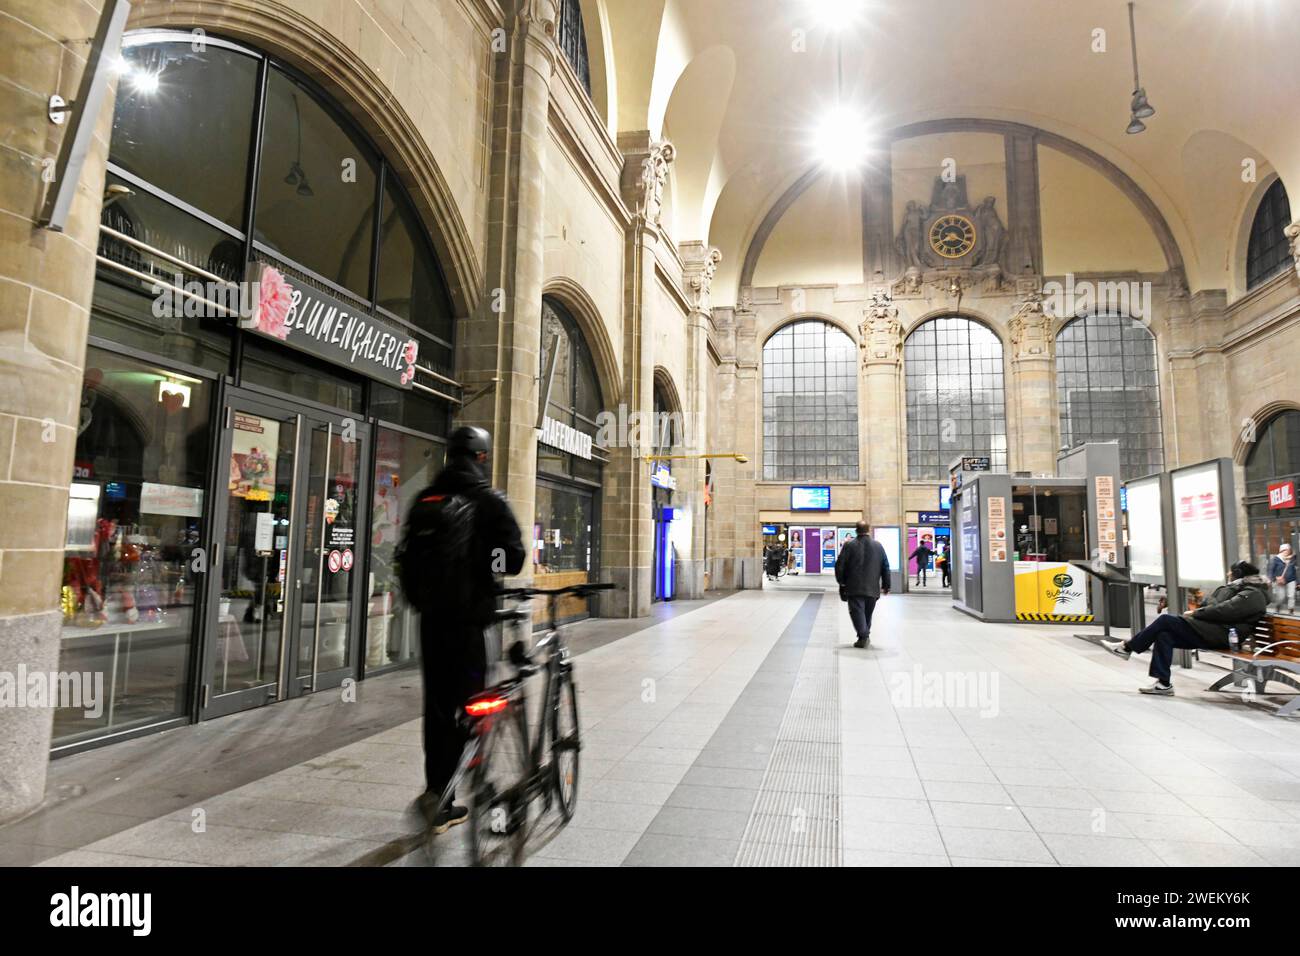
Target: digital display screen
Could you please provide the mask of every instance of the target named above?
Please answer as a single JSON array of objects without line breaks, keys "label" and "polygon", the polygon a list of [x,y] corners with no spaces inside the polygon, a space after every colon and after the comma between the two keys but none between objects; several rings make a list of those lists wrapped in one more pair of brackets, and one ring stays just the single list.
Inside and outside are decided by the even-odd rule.
[{"label": "digital display screen", "polygon": [[1184,587],[1212,587],[1222,583],[1226,575],[1224,552],[1224,536],[1219,467],[1217,460],[1171,473],[1178,585]]},{"label": "digital display screen", "polygon": [[1128,561],[1131,577],[1140,581],[1163,584],[1165,580],[1162,497],[1159,475],[1131,482],[1121,490],[1122,498],[1130,500],[1134,506],[1129,512],[1128,541]]},{"label": "digital display screen", "polygon": [[950,511],[951,505],[952,487],[948,485],[939,486],[939,511]]},{"label": "digital display screen", "polygon": [[791,486],[791,511],[829,511],[831,506],[830,486]]}]

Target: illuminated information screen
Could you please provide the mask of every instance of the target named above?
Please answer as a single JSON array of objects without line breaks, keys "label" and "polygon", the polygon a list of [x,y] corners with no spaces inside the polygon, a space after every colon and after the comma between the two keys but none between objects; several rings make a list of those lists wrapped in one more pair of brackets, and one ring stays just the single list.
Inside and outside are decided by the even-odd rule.
[{"label": "illuminated information screen", "polygon": [[830,486],[791,486],[791,511],[829,511],[831,506]]}]

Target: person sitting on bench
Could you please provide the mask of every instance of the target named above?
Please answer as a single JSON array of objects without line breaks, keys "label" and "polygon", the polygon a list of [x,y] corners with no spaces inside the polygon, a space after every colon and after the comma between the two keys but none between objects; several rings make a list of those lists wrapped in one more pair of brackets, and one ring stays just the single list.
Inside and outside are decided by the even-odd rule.
[{"label": "person sitting on bench", "polygon": [[1241,560],[1232,566],[1228,583],[1216,589],[1201,607],[1179,616],[1167,613],[1159,615],[1154,622],[1126,641],[1101,641],[1106,650],[1126,660],[1133,654],[1153,649],[1149,675],[1156,681],[1151,686],[1139,688],[1142,694],[1173,696],[1171,668],[1174,648],[1229,650],[1229,628],[1235,628],[1242,640],[1250,638],[1256,625],[1265,615],[1269,601],[1268,587],[1256,566]]}]

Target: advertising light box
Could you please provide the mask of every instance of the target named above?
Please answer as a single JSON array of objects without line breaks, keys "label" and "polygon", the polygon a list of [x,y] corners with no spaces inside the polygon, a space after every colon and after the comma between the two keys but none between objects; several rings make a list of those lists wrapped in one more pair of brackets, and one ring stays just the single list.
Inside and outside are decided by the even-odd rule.
[{"label": "advertising light box", "polygon": [[877,526],[872,529],[872,535],[882,546],[889,561],[891,571],[896,571],[902,566],[901,553],[901,529],[895,526]]},{"label": "advertising light box", "polygon": [[829,486],[792,486],[790,491],[791,511],[828,511],[831,507],[831,495]]},{"label": "advertising light box", "polygon": [[[1221,490],[1219,461],[1212,461],[1172,472],[1172,488],[1175,543],[1179,586],[1205,588],[1223,584],[1226,576],[1224,534],[1224,505]],[[1130,521],[1136,510],[1130,499]]]},{"label": "advertising light box", "polygon": [[1160,475],[1128,482],[1124,488],[1128,506],[1128,562],[1131,579],[1142,583],[1165,584],[1165,559],[1163,541],[1164,531]]}]

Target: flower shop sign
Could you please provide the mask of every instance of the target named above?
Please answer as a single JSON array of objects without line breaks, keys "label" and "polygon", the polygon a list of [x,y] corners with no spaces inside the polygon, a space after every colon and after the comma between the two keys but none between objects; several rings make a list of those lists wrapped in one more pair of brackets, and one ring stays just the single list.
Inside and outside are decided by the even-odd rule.
[{"label": "flower shop sign", "polygon": [[354,306],[305,284],[299,284],[268,263],[253,263],[251,297],[256,304],[248,318],[241,320],[241,327],[279,341],[329,362],[346,367],[395,387],[409,388],[414,376],[418,343],[397,326],[358,310]]}]

